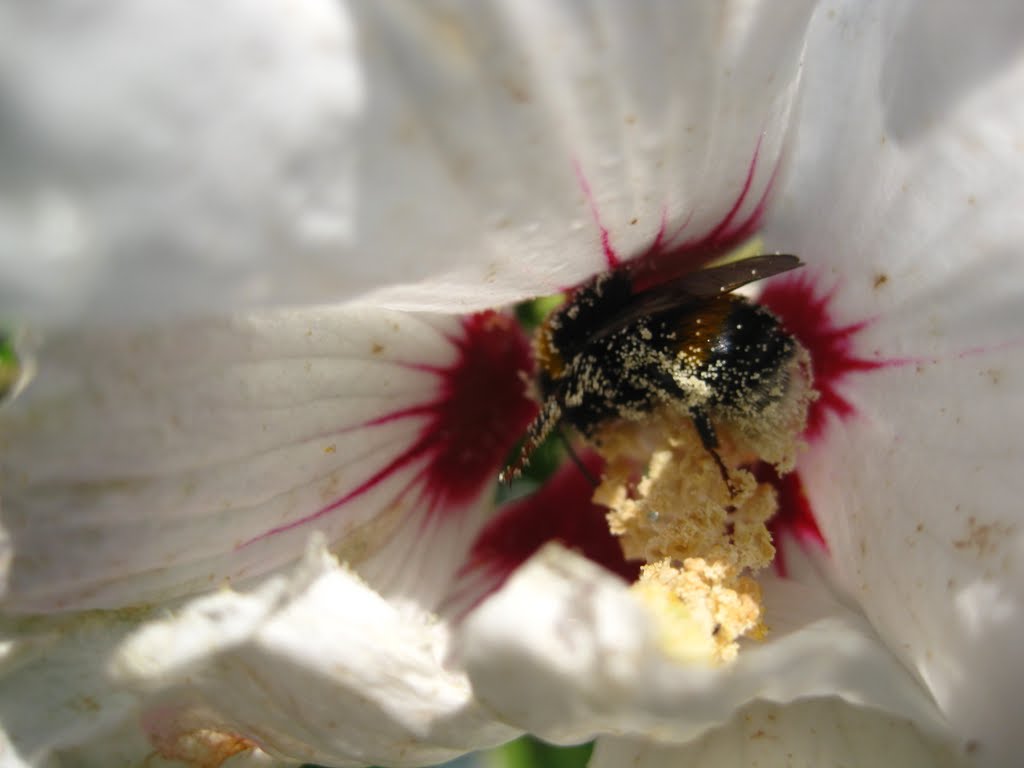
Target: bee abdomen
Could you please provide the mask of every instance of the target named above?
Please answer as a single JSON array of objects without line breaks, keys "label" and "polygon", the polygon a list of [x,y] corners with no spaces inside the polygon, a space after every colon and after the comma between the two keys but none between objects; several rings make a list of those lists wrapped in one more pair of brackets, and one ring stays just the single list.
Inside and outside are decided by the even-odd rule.
[{"label": "bee abdomen", "polygon": [[792,337],[784,331],[775,316],[762,307],[739,299],[734,302],[732,311],[723,325],[702,368],[702,377],[708,381],[714,393],[711,400],[713,405],[739,406],[745,409],[758,409],[785,396],[785,379],[788,368],[786,364],[795,354],[796,346]]}]

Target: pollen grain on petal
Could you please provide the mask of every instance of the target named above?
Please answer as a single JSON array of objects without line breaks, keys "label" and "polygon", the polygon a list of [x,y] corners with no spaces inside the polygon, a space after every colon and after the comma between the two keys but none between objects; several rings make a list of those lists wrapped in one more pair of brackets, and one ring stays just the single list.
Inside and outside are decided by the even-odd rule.
[{"label": "pollen grain on petal", "polygon": [[184,724],[194,717],[165,712],[158,709],[144,714],[143,723],[156,754],[166,760],[175,762],[195,768],[218,768],[233,756],[246,751],[260,749],[256,743],[239,735],[208,727],[189,727]]}]

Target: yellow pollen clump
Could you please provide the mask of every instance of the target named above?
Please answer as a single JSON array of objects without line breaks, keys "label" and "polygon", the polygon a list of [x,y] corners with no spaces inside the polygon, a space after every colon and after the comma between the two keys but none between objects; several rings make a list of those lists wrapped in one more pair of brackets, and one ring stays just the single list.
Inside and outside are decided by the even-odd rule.
[{"label": "yellow pollen clump", "polygon": [[640,579],[632,588],[653,611],[659,643],[675,657],[687,662],[730,661],[738,654],[737,638],[751,632],[762,634],[760,598],[760,588],[754,579],[747,577],[736,578],[732,569],[723,563],[712,563],[701,558],[689,558],[681,563],[665,559],[643,566]]},{"label": "yellow pollen clump", "polygon": [[[646,561],[634,590],[652,610],[661,644],[668,654],[687,662],[724,663],[736,657],[740,637],[764,635],[759,587],[751,576],[771,563],[775,554],[767,524],[778,508],[775,492],[770,484],[761,484],[742,466],[758,459],[738,432],[718,424],[719,454],[728,472],[728,482],[713,455],[704,446],[692,422],[669,406],[640,421],[620,421],[603,430],[598,443],[607,467],[593,500],[609,509],[607,516],[611,532],[619,537],[626,557]],[[795,432],[789,437],[795,452]]]}]

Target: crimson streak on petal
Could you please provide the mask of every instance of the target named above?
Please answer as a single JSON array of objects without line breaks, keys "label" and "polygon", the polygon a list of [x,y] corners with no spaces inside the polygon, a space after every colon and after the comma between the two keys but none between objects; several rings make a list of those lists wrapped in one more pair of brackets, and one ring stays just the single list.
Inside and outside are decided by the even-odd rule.
[{"label": "crimson streak on petal", "polygon": [[801,271],[768,282],[758,300],[778,317],[784,326],[804,347],[810,355],[815,387],[820,396],[811,406],[805,436],[810,440],[821,439],[830,418],[846,419],[855,415],[855,409],[841,392],[850,375],[872,371],[904,362],[899,360],[871,359],[859,356],[856,351],[856,336],[870,324],[865,320],[843,325],[837,322],[829,311],[837,288],[822,290],[816,285],[813,272]]},{"label": "crimson streak on petal", "polygon": [[776,572],[784,578],[789,574],[784,549],[779,546],[781,536],[786,533],[805,548],[814,546],[826,551],[828,547],[815,518],[798,470],[780,477],[772,466],[762,463],[753,468],[758,481],[773,485],[777,493],[778,509],[774,516],[769,522],[768,527],[773,539],[776,543],[776,554],[773,564]]},{"label": "crimson streak on petal", "polygon": [[760,156],[760,140],[756,146],[741,189],[731,207],[717,224],[704,234],[679,242],[678,241],[690,219],[686,219],[682,227],[670,236],[666,236],[664,222],[651,246],[641,255],[630,262],[635,290],[641,291],[686,274],[727,253],[753,236],[759,227],[767,207],[779,169],[778,163],[773,169],[753,207],[743,219],[736,218],[748,203],[753,187]]},{"label": "crimson streak on petal", "polygon": [[422,474],[423,486],[436,505],[465,503],[493,483],[507,456],[537,412],[537,404],[528,396],[524,377],[533,377],[534,365],[530,343],[515,319],[497,312],[484,312],[469,316],[463,323],[464,335],[452,340],[460,352],[460,359],[451,367],[441,370],[442,390],[436,408],[417,445],[422,452],[432,451],[432,460]]},{"label": "crimson streak on petal", "polygon": [[737,222],[736,217],[750,199],[761,153],[761,143],[759,139],[738,195],[725,215],[707,232],[681,242],[680,238],[693,216],[693,210],[675,231],[669,235],[664,211],[654,240],[644,252],[634,258],[624,259],[611,244],[611,233],[603,222],[589,182],[578,162],[574,164],[576,174],[600,234],[602,251],[607,269],[615,269],[625,266],[634,273],[634,289],[641,291],[697,268],[754,236],[765,213],[778,170],[778,164],[774,167],[751,212]]},{"label": "crimson streak on petal", "polygon": [[[838,287],[823,289],[817,285],[813,271],[800,271],[769,281],[757,300],[778,317],[785,328],[804,346],[810,356],[815,388],[820,396],[810,407],[805,437],[813,443],[822,440],[831,421],[848,419],[857,415],[854,406],[842,393],[851,376],[901,364],[902,360],[873,359],[860,356],[856,349],[856,336],[870,324],[869,320],[843,324],[836,321],[830,309]],[[779,510],[769,526],[775,539],[786,533],[804,546],[812,545],[827,549],[798,471],[780,478],[770,466],[755,468],[760,480],[774,484],[778,494]],[[787,575],[783,551],[779,549],[775,564],[780,575]]]},{"label": "crimson streak on petal", "polygon": [[635,290],[644,290],[698,268],[753,236],[763,217],[780,167],[776,164],[749,214],[737,221],[737,217],[750,200],[760,157],[761,143],[759,139],[739,192],[725,215],[705,233],[682,241],[680,239],[693,216],[693,210],[672,234],[667,233],[666,212],[662,211],[662,221],[653,241],[646,250],[634,257],[624,259],[612,243],[611,232],[603,221],[591,187],[578,161],[574,161],[574,169],[583,194],[588,203],[599,234],[607,269],[613,270],[625,267],[632,271]]},{"label": "crimson streak on petal", "polygon": [[[625,560],[618,538],[610,533],[605,516],[607,510],[590,501],[595,489],[575,464],[567,461],[544,485],[530,495],[502,506],[499,512],[480,533],[458,575],[462,588],[450,598],[448,609],[455,614],[463,614],[489,594],[498,589],[513,572],[547,542],[554,541],[578,552],[631,582],[639,576],[639,562]],[[602,461],[597,455],[591,452],[580,458],[593,475],[601,475]]]},{"label": "crimson streak on petal", "polygon": [[398,499],[416,491],[418,508],[425,512],[424,521],[449,509],[460,509],[492,484],[500,467],[538,408],[527,395],[523,377],[532,375],[533,364],[529,341],[513,318],[489,310],[463,318],[461,334],[449,338],[458,353],[455,361],[447,367],[411,366],[434,373],[438,379],[438,387],[425,402],[407,406],[364,422],[354,429],[370,429],[403,419],[418,418],[424,422],[413,442],[388,463],[338,499],[308,515],[272,529],[238,546],[243,547],[265,538],[309,524],[339,510],[404,469],[421,466],[397,494]]}]

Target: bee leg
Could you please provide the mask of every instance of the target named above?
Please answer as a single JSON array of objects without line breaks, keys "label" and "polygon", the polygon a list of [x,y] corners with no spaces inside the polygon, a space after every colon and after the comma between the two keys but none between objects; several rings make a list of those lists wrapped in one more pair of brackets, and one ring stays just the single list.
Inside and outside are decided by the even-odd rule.
[{"label": "bee leg", "polygon": [[523,469],[528,465],[529,459],[533,452],[545,439],[561,420],[562,412],[559,403],[555,400],[550,398],[541,405],[541,410],[527,429],[526,436],[515,460],[511,462],[499,473],[498,481],[507,485],[522,474]]},{"label": "bee leg", "polygon": [[563,444],[571,459],[584,477],[591,485],[595,489],[599,486],[599,482],[586,466],[585,464],[577,454],[574,449],[564,430],[560,427],[556,427],[555,431]]},{"label": "bee leg", "polygon": [[691,411],[691,417],[703,446],[714,459],[718,466],[723,480],[726,484],[732,496],[736,495],[729,473],[717,450],[719,446],[717,435],[707,413],[702,410]]}]

